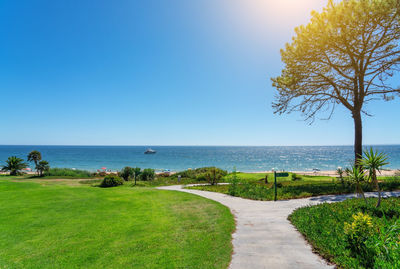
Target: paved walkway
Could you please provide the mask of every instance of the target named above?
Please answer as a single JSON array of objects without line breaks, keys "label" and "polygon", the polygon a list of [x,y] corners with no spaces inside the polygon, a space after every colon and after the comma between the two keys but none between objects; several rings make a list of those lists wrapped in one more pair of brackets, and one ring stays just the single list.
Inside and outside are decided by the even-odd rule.
[{"label": "paved walkway", "polygon": [[[235,269],[248,269],[268,268],[272,269],[279,268],[334,268],[334,266],[328,264],[317,255],[313,253],[309,244],[304,240],[302,236],[287,219],[288,215],[296,208],[308,205],[313,205],[325,202],[336,202],[355,197],[355,194],[343,195],[333,195],[314,197],[303,199],[295,199],[275,202],[271,201],[257,201],[234,197],[220,193],[185,189],[180,185],[160,187],[157,189],[180,191],[195,194],[218,202],[228,207],[236,218],[236,230],[233,235],[233,247],[234,251],[231,263],[230,268]],[[383,196],[400,196],[400,192],[384,192]],[[374,196],[374,193],[369,193],[368,196]]]}]

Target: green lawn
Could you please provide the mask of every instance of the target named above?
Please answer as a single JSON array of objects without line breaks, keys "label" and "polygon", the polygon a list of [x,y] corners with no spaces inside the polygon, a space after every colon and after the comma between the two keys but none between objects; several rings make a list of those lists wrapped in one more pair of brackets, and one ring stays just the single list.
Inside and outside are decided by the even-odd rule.
[{"label": "green lawn", "polygon": [[234,229],[234,220],[229,209],[215,202],[196,196],[180,192],[162,191],[149,188],[131,188],[126,186],[104,189],[81,184],[71,184],[66,180],[62,181],[22,180],[16,182],[0,179],[0,268],[154,268],[226,268],[230,261],[232,249],[231,234]]},{"label": "green lawn", "polygon": [[[362,199],[353,199],[342,202],[330,204],[325,203],[320,205],[301,208],[296,210],[288,218],[295,226],[307,239],[318,253],[330,261],[335,263],[341,268],[400,268],[400,219],[400,199],[396,198],[384,199],[380,209],[375,209],[376,199],[368,199],[369,204],[367,207]],[[354,220],[352,215],[361,212],[370,216],[372,220],[370,227],[366,230],[372,234],[362,233],[365,238],[365,245],[368,250],[364,255],[354,255],[347,242],[345,231],[345,222],[352,224]],[[361,227],[355,230],[362,231]]]}]

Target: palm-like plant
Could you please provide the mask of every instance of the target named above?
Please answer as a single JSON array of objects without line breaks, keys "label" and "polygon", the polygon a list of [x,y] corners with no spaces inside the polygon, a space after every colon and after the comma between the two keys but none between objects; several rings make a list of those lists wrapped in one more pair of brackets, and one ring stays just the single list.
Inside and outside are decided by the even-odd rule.
[{"label": "palm-like plant", "polygon": [[210,171],[208,171],[205,175],[205,177],[210,184],[212,185],[216,185],[218,182],[223,176],[223,175],[220,170],[215,167],[212,167]]},{"label": "palm-like plant", "polygon": [[40,176],[43,176],[43,172],[46,171],[48,171],[50,168],[49,163],[47,161],[43,160],[41,161],[37,164],[36,168]]},{"label": "palm-like plant", "polygon": [[340,167],[338,167],[336,171],[336,172],[338,175],[340,179],[342,186],[343,188],[344,186],[344,176],[343,178],[344,174],[344,170]]},{"label": "palm-like plant", "polygon": [[33,162],[35,163],[35,167],[39,175],[38,166],[38,162],[43,159],[42,158],[41,153],[39,151],[33,150],[35,151],[32,151],[28,154],[27,159],[30,162],[34,161]]},{"label": "palm-like plant", "polygon": [[15,156],[10,156],[6,161],[6,165],[2,167],[1,171],[10,171],[10,175],[14,175],[13,176],[17,175],[18,171],[23,169],[27,167],[27,164],[24,162],[22,161],[24,160]]},{"label": "palm-like plant", "polygon": [[361,185],[365,180],[365,172],[358,166],[353,166],[351,170],[350,168],[347,173],[347,174],[349,178],[355,185],[356,189],[356,193],[360,194],[363,198],[366,204],[367,204],[367,201],[365,197],[364,192]]},{"label": "palm-like plant", "polygon": [[141,173],[141,168],[137,167],[133,168],[134,181],[134,185],[136,185],[137,179],[138,177]]},{"label": "palm-like plant", "polygon": [[360,159],[359,163],[364,169],[368,170],[369,173],[369,177],[374,185],[378,192],[378,201],[376,207],[379,207],[381,202],[381,193],[379,185],[377,178],[377,172],[381,173],[381,168],[386,165],[390,163],[387,162],[388,157],[384,154],[377,151],[373,151],[372,146],[369,150],[365,150],[364,152],[364,156]]}]

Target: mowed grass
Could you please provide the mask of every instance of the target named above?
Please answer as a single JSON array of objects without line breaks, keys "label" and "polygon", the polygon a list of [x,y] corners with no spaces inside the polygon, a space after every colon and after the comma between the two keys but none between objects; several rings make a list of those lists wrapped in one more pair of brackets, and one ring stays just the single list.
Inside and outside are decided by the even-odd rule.
[{"label": "mowed grass", "polygon": [[105,189],[78,184],[72,187],[65,185],[41,185],[36,182],[0,180],[0,268],[213,268],[226,268],[230,261],[232,249],[231,234],[234,229],[234,220],[229,209],[215,202],[196,196],[184,193],[143,188],[120,187]]}]

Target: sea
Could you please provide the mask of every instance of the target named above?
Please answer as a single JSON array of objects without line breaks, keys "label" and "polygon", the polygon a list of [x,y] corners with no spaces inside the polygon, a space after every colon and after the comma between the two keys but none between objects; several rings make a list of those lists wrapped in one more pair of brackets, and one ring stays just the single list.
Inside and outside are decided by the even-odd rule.
[{"label": "sea", "polygon": [[[49,162],[51,167],[73,168],[94,171],[104,168],[114,171],[126,166],[157,169],[155,171],[178,171],[208,166],[215,166],[230,171],[236,168],[239,171],[247,172],[268,171],[272,169],[290,171],[310,171],[314,169],[325,170],[335,170],[339,167],[348,167],[352,164],[354,156],[352,146],[149,146],[157,152],[153,154],[143,154],[148,147],[142,146],[66,146],[2,145],[0,149],[0,166],[4,165],[6,159],[10,156],[16,156],[25,160],[28,153],[33,150],[41,151],[43,159]],[[390,164],[385,169],[400,169],[400,145],[378,145],[372,147],[377,150],[386,153]],[[29,167],[33,168],[32,162]]]}]

